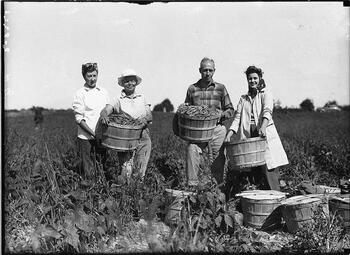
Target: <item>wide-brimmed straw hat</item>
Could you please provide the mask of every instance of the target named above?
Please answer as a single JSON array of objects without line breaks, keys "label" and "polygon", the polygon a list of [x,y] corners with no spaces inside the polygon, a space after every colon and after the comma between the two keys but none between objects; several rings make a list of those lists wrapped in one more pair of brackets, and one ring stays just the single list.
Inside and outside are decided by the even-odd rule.
[{"label": "wide-brimmed straw hat", "polygon": [[126,69],[126,70],[122,72],[122,73],[118,79],[118,84],[121,86],[123,86],[123,82],[122,84],[124,78],[129,76],[133,76],[136,77],[137,81],[137,84],[136,85],[140,84],[142,80],[136,73],[133,69]]}]

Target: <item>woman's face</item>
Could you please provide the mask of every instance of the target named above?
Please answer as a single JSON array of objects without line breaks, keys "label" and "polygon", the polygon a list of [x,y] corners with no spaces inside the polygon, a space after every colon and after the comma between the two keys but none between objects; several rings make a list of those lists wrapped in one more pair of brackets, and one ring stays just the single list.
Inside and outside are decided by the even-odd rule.
[{"label": "woman's face", "polygon": [[136,85],[137,85],[137,81],[136,77],[132,76],[128,76],[123,79],[123,84],[124,90],[127,94],[131,94],[134,93]]},{"label": "woman's face", "polygon": [[96,70],[92,72],[87,72],[84,76],[84,78],[86,82],[86,83],[89,87],[94,88],[96,85],[98,74]]},{"label": "woman's face", "polygon": [[247,79],[249,88],[257,90],[258,86],[260,79],[257,73],[250,73],[249,75],[248,73]]}]

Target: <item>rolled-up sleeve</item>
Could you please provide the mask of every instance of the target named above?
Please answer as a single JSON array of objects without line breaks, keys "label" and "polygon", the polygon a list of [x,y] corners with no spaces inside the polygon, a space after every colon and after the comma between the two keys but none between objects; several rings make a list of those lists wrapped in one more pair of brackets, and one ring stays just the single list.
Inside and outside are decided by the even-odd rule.
[{"label": "rolled-up sleeve", "polygon": [[243,103],[243,98],[241,97],[239,102],[237,106],[237,110],[236,110],[234,115],[234,119],[229,129],[232,130],[236,133],[237,133],[239,126],[241,118]]},{"label": "rolled-up sleeve", "polygon": [[76,122],[79,124],[84,118],[84,114],[85,108],[83,102],[83,95],[81,93],[77,92],[73,99],[72,107],[74,111],[75,117]]},{"label": "rolled-up sleeve", "polygon": [[151,105],[148,100],[144,97],[143,98],[144,104],[146,111],[146,118],[149,123],[153,123],[152,122],[153,117],[152,116]]},{"label": "rolled-up sleeve", "polygon": [[262,99],[262,105],[263,109],[262,110],[262,117],[267,119],[269,122],[272,118],[273,106],[273,96],[271,92],[267,91],[265,91],[263,96]]},{"label": "rolled-up sleeve", "polygon": [[228,93],[225,87],[224,88],[223,95],[221,105],[222,103],[222,109],[223,107],[225,119],[229,119],[229,118],[233,117],[234,113],[234,109]]},{"label": "rolled-up sleeve", "polygon": [[185,103],[188,103],[190,105],[194,104],[192,102],[192,92],[191,87],[189,87],[186,94]]}]

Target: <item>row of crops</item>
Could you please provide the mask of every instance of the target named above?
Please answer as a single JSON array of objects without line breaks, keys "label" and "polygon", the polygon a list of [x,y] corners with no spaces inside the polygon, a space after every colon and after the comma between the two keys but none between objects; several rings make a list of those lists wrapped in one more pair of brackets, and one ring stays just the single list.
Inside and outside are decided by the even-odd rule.
[{"label": "row of crops", "polygon": [[[108,153],[106,179],[101,178],[97,180],[94,186],[86,186],[82,181],[77,170],[79,159],[75,145],[76,127],[72,113],[46,114],[42,130],[35,130],[32,116],[5,118],[4,147],[4,184],[5,251],[22,252],[30,251],[43,252],[55,252],[59,251],[80,252],[183,251],[201,251],[258,252],[265,251],[305,249],[324,251],[339,251],[349,244],[349,238],[336,223],[330,224],[328,233],[320,231],[317,243],[311,243],[309,233],[302,232],[297,240],[280,232],[269,234],[236,226],[234,210],[235,201],[228,192],[224,197],[222,192],[213,185],[204,187],[196,201],[188,201],[190,208],[180,225],[171,227],[160,224],[164,216],[166,199],[164,193],[165,188],[183,189],[185,181],[185,142],[173,135],[171,126],[173,113],[154,113],[154,120],[151,126],[152,152],[146,176],[143,183],[135,179],[128,185],[115,185],[113,181],[118,177],[118,158],[112,150]],[[350,178],[350,155],[349,116],[348,112],[328,113],[275,113],[274,120],[290,162],[288,166],[281,168],[281,178],[285,181],[288,192],[295,192],[302,180],[308,180],[318,184],[337,186],[341,178]],[[207,178],[209,169],[204,157],[201,178]],[[227,201],[232,202],[232,206],[227,206]],[[274,235],[273,242],[270,235]]]}]

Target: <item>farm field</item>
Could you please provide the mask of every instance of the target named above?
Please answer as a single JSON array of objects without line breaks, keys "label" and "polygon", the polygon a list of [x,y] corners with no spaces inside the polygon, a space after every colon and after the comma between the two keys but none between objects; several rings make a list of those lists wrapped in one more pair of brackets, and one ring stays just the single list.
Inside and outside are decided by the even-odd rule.
[{"label": "farm field", "polygon": [[[199,195],[187,201],[188,209],[181,216],[182,221],[176,226],[168,226],[163,223],[168,199],[164,196],[166,188],[183,189],[185,181],[185,142],[173,135],[172,128],[173,113],[153,112],[153,123],[150,127],[152,143],[152,152],[145,179],[142,183],[136,178],[128,185],[117,186],[112,180],[117,178],[118,161],[114,151],[110,151],[107,166],[106,180],[99,175],[94,186],[85,186],[77,172],[78,157],[75,145],[76,127],[72,112],[61,112],[45,115],[42,130],[35,130],[32,116],[4,117],[4,150],[3,191],[5,244],[4,249],[8,252],[114,252],[119,253],[144,251],[149,252],[209,252],[244,252],[293,251],[304,250],[329,252],[350,249],[350,235],[344,231],[338,219],[333,215],[328,219],[319,218],[314,227],[325,226],[319,229],[305,230],[293,236],[286,232],[283,227],[272,232],[257,231],[236,225],[234,209],[237,201],[230,192],[225,196],[213,185],[203,187]],[[292,194],[297,194],[300,183],[306,181],[329,186],[338,186],[340,179],[350,179],[350,112],[321,113],[313,112],[276,112],[273,118],[290,163],[280,168],[281,178],[285,184],[284,190]],[[203,160],[203,178],[206,178],[207,164]]]}]

